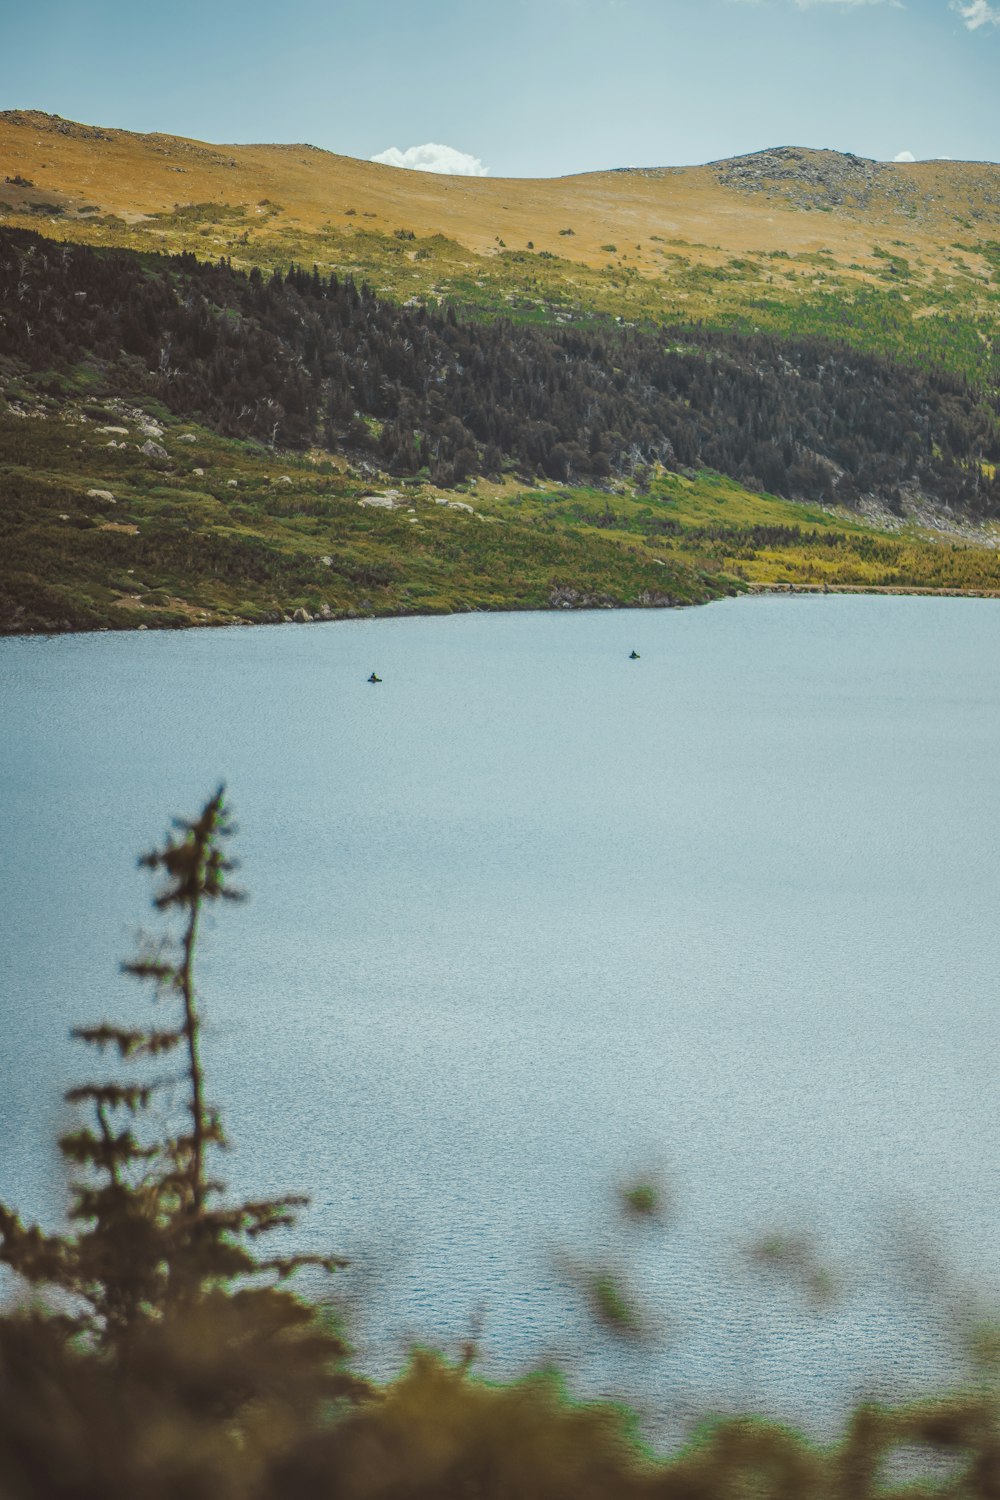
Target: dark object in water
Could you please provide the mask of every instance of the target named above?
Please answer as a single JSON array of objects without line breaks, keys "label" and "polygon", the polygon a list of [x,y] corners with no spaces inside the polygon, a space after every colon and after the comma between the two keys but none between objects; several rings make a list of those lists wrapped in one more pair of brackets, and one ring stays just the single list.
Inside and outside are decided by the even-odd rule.
[{"label": "dark object in water", "polygon": [[634,650],[631,651],[629,659],[634,660],[640,659],[639,654]]},{"label": "dark object in water", "polygon": [[370,683],[379,683],[383,680],[373,671],[367,680]]}]

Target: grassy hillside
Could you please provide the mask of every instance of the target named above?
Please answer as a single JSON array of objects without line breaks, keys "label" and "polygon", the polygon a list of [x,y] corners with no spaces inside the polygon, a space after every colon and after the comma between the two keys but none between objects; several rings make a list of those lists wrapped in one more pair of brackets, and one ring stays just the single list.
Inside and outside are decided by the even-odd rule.
[{"label": "grassy hillside", "polygon": [[[120,628],[489,608],[549,608],[701,602],[741,588],[786,587],[1000,591],[996,523],[964,519],[912,492],[896,513],[863,494],[853,511],[781,499],[696,467],[637,463],[591,487],[533,479],[515,466],[446,491],[423,471],[404,479],[381,471],[377,441],[345,456],[306,447],[294,454],[209,431],[195,411],[167,411],[134,356],[136,382],[108,386],[107,361],[78,360],[48,373],[0,358],[0,630]],[[629,323],[692,320],[797,338],[832,338],[924,368],[957,371],[988,399],[1000,388],[1000,167],[952,162],[884,166],[826,152],[776,151],[706,167],[593,174],[547,182],[439,178],[351,160],[303,146],[223,147],[83,126],[30,112],[0,114],[0,226],[31,228],[51,239],[145,251],[181,250],[266,268],[298,263],[356,275],[401,302],[450,300],[477,314],[560,327],[608,314]],[[381,421],[364,417],[374,439]]]},{"label": "grassy hillside", "polygon": [[295,263],[353,273],[395,298],[445,298],[518,317],[568,320],[596,311],[631,319],[691,320],[841,337],[865,349],[948,366],[995,388],[1000,382],[1000,167],[975,163],[878,164],[831,152],[784,149],[702,167],[624,170],[542,181],[441,177],[343,158],[308,146],[215,146],[164,135],[142,136],[15,110],[0,118],[0,224],[34,228],[55,238],[138,249],[185,250],[267,268]]},{"label": "grassy hillside", "polygon": [[[391,487],[320,454],[283,455],[174,421],[152,402],[144,410],[117,402],[20,402],[0,420],[0,632],[279,621],[300,611],[314,619],[470,610],[688,603],[707,601],[740,587],[718,569],[646,548],[636,537],[553,521],[535,507],[520,511],[516,495],[444,494],[425,484]],[[168,456],[150,458],[139,450],[152,441]]]},{"label": "grassy hillside", "polygon": [[394,473],[452,486],[474,475],[515,474],[577,483],[604,482],[651,464],[720,470],[753,490],[771,490],[790,499],[856,506],[864,495],[901,514],[906,492],[975,516],[999,516],[1000,406],[958,375],[939,370],[929,373],[828,341],[712,330],[689,324],[656,330],[595,322],[584,328],[527,327],[390,302],[346,280],[298,268],[266,277],[184,254],[168,257],[54,244],[31,232],[0,230],[0,354],[49,394],[84,384],[118,397],[154,396],[177,416],[200,419],[220,433],[300,450],[312,444],[374,458]]},{"label": "grassy hillside", "polygon": [[[717,475],[654,473],[643,494],[624,481],[607,490],[483,481],[447,493],[424,481],[396,483],[316,451],[301,455],[277,454],[258,444],[223,439],[192,423],[178,422],[150,401],[141,408],[113,400],[44,398],[11,389],[0,429],[0,631],[159,627],[312,619],[490,609],[643,606],[702,602],[749,587],[902,588],[1000,593],[999,537],[985,524],[957,540],[907,526],[890,535],[862,519],[752,493]],[[168,456],[152,459],[140,450],[152,441]]]}]

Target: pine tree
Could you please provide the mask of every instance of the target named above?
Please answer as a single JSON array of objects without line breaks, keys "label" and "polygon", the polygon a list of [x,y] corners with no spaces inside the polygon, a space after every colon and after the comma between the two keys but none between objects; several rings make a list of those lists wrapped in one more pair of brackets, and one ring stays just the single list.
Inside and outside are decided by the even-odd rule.
[{"label": "pine tree", "polygon": [[[172,1025],[134,1028],[108,1023],[76,1029],[73,1036],[101,1051],[112,1047],[123,1062],[141,1065],[139,1078],[88,1083],[66,1094],[69,1104],[91,1106],[92,1121],[63,1136],[59,1147],[72,1172],[69,1218],[77,1232],[49,1236],[0,1203],[0,1259],[32,1287],[48,1295],[54,1326],[125,1363],[150,1330],[195,1316],[216,1321],[237,1314],[242,1339],[256,1326],[272,1338],[282,1330],[305,1330],[313,1313],[277,1285],[307,1263],[331,1270],[345,1263],[336,1257],[292,1255],[261,1258],[252,1247],[259,1236],[293,1223],[296,1210],[308,1200],[298,1195],[229,1204],[209,1170],[210,1155],[226,1143],[217,1111],[207,1102],[200,1050],[202,1022],[194,976],[199,923],[208,903],[241,899],[228,879],[234,867],[224,848],[233,830],[221,787],[194,821],[178,820],[162,845],[142,857],[140,864],[165,878],[153,901],[158,912],[180,916],[180,934],[123,966],[128,973],[153,986],[158,997],[175,1005]],[[157,1138],[148,1130],[150,1104],[173,1080],[155,1076],[158,1062],[177,1053],[182,1056],[187,1118],[179,1132]],[[310,1362],[340,1361],[346,1350],[334,1333],[307,1339]],[[331,1389],[341,1395],[357,1386],[348,1376],[338,1376]]]}]

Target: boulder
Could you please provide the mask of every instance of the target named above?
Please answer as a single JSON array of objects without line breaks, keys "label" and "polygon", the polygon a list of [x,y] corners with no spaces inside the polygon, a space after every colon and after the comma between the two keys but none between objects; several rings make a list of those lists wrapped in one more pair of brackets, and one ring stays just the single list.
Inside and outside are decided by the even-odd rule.
[{"label": "boulder", "polygon": [[147,457],[165,460],[169,458],[168,451],[160,444],[150,439],[140,446],[139,451]]}]

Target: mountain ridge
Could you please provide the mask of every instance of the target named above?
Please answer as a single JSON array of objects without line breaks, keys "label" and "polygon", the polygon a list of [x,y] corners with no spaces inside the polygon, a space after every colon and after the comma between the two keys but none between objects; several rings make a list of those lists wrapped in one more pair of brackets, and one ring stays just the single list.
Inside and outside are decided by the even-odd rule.
[{"label": "mountain ridge", "polygon": [[545,180],[447,177],[359,161],[301,144],[234,146],[85,125],[33,111],[0,113],[0,238],[21,256],[0,351],[0,630],[79,629],[490,608],[556,608],[691,602],[750,587],[876,588],[1000,593],[996,489],[1000,403],[1000,166],[971,163],[879,163],[842,153],[781,146],[697,167],[617,169]]},{"label": "mountain ridge", "polygon": [[[31,108],[14,107],[0,110],[0,121],[18,125],[29,125],[81,138],[107,140],[117,137],[128,137],[156,141],[185,142],[211,150],[302,149],[366,165],[383,166],[388,164],[333,151],[310,142],[249,141],[213,143],[167,131],[133,131],[124,127],[78,121],[55,113]],[[705,167],[718,167],[774,155],[797,153],[840,157],[849,161],[868,163],[888,169],[946,163],[952,166],[1000,166],[987,158],[953,158],[946,156],[908,161],[886,160],[828,146],[809,146],[799,143],[784,143],[694,163],[665,163],[586,169],[581,172],[555,174],[551,177],[484,175],[492,182],[532,181],[559,181],[574,177],[601,175],[608,172],[625,173],[698,171]],[[425,172],[425,176],[450,175]],[[394,171],[411,170],[392,167]]]},{"label": "mountain ridge", "polygon": [[144,251],[189,252],[268,270],[316,264],[322,274],[350,275],[394,300],[449,301],[487,315],[562,322],[596,314],[637,322],[709,321],[720,327],[839,337],[867,351],[942,365],[979,381],[1000,331],[1000,165],[950,162],[888,163],[812,148],[777,147],[700,166],[618,169],[547,179],[444,176],[366,162],[303,145],[218,145],[160,133],[142,135],[24,110],[0,113],[0,225],[37,231],[55,240]]},{"label": "mountain ridge", "polygon": [[[423,219],[406,226],[419,233],[442,232],[472,249],[495,245],[495,231],[504,224],[521,232],[520,217],[541,207],[539,196],[549,195],[560,209],[575,209],[589,220],[581,227],[569,225],[579,243],[557,246],[568,260],[600,260],[600,251],[591,241],[616,229],[646,235],[716,215],[735,249],[762,236],[747,232],[754,208],[744,201],[747,191],[775,190],[780,182],[814,186],[832,176],[864,182],[874,228],[907,216],[916,206],[929,229],[939,217],[966,210],[985,224],[1000,224],[1000,164],[968,162],[885,163],[823,148],[777,146],[700,165],[621,167],[548,178],[459,177],[410,171],[345,156],[305,143],[212,143],[162,132],[141,133],[80,123],[34,110],[0,111],[0,160],[8,177],[36,173],[66,199],[105,196],[96,208],[145,216],[169,211],[183,202],[202,201],[210,180],[222,203],[257,208],[256,186],[274,188],[279,167],[288,200],[282,211],[316,227],[332,214],[366,213],[380,225],[387,210],[411,210]],[[786,224],[772,223],[772,240],[780,238],[785,249],[818,248],[829,225],[816,229],[800,223],[789,241]],[[904,203],[870,197],[872,182],[904,190]],[[371,203],[330,201],[347,192],[371,199]],[[639,246],[638,267],[651,263],[650,247]],[[727,220],[735,213],[744,220],[742,237]],[[114,168],[119,184],[106,181],[103,167]],[[672,190],[666,196],[649,191],[667,184]],[[176,183],[176,176],[195,176],[193,184]],[[845,195],[834,199],[835,207],[848,208]],[[554,227],[542,221],[537,233],[550,233]]]}]

